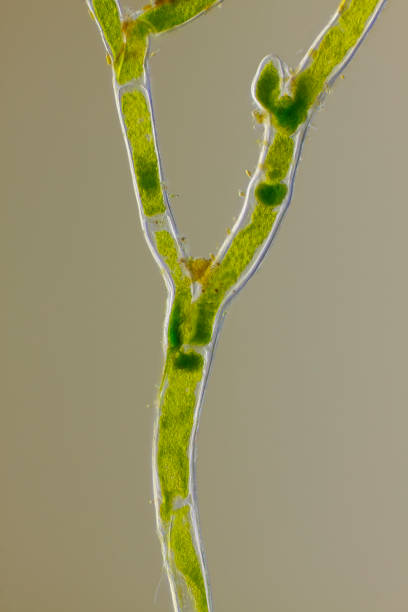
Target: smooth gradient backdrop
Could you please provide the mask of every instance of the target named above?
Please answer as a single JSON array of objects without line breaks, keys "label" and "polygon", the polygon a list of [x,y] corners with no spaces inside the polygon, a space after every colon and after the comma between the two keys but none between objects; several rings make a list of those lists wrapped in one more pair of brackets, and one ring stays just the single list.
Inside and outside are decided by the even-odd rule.
[{"label": "smooth gradient backdrop", "polygon": [[[217,612],[405,612],[408,608],[408,421],[407,358],[408,332],[406,154],[406,43],[408,3],[390,0],[378,23],[312,123],[299,169],[291,209],[261,270],[230,307],[217,352],[203,412],[199,438],[198,484],[202,525]],[[102,43],[83,1],[3,2],[1,23],[1,249],[0,612],[170,612],[170,600],[155,531],[151,479],[151,439],[155,400],[162,362],[161,342],[165,287],[143,239]],[[336,7],[336,0],[225,0],[224,5],[187,27],[156,40],[151,65],[156,115],[166,177],[180,231],[188,237],[192,254],[205,256],[217,249],[242,202],[237,193],[248,184],[244,171],[255,166],[261,133],[251,116],[250,84],[261,57],[274,52],[295,66]]]}]

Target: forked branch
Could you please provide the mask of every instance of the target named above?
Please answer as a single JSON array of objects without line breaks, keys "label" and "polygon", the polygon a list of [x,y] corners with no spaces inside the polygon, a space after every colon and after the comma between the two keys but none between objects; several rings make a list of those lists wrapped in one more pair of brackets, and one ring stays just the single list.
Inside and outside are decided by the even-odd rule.
[{"label": "forked branch", "polygon": [[218,4],[222,0],[159,0],[133,14],[125,14],[118,0],[88,0],[88,5],[99,26],[113,72],[115,98],[125,140],[143,229],[148,244],[164,276],[168,290],[164,337],[165,364],[158,402],[153,449],[153,477],[157,525],[175,610],[205,612],[212,610],[211,594],[199,527],[195,477],[195,441],[203,397],[225,306],[239,291],[257,269],[269,248],[291,201],[294,179],[305,135],[311,118],[335,80],[351,59],[384,7],[386,0],[343,0],[328,24],[314,42],[297,69],[292,72],[281,59],[270,56],[263,59],[253,81],[252,92],[257,114],[264,128],[263,144],[255,173],[249,183],[241,213],[214,259],[196,259],[187,257],[178,233],[164,183],[150,92],[148,63],[150,38],[185,24]]}]

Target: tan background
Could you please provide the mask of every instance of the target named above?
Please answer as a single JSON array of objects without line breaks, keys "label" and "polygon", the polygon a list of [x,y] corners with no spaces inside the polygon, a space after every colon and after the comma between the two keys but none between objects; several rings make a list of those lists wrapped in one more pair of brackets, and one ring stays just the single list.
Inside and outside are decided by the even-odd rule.
[{"label": "tan background", "polygon": [[[406,156],[407,81],[405,76],[407,3],[392,0],[347,73],[314,121],[299,170],[292,207],[264,267],[230,309],[222,335],[202,417],[198,473],[201,516],[217,611],[336,612],[405,612],[408,608],[408,431],[407,354],[408,336]],[[160,584],[161,562],[151,503],[150,455],[154,397],[161,366],[160,342],[165,289],[142,237],[101,42],[83,2],[10,2],[2,9],[1,184],[1,398],[0,611],[10,612],[169,612],[170,603],[165,579]],[[243,169],[253,167],[259,135],[251,118],[250,83],[261,57],[274,51],[294,65],[335,8],[337,0],[225,0],[224,6],[194,24],[157,41],[160,52],[152,61],[153,86],[166,175],[181,230],[190,236],[193,254],[204,255],[216,248],[241,203],[236,193],[247,185]]]}]

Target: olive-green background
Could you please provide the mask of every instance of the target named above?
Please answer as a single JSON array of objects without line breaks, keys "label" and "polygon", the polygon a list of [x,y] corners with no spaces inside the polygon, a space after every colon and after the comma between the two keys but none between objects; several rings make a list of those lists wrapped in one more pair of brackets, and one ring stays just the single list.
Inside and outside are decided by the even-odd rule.
[{"label": "olive-green background", "polygon": [[[379,22],[312,124],[300,164],[292,206],[262,269],[228,310],[205,402],[199,437],[198,482],[202,525],[217,612],[405,612],[408,608],[408,421],[407,358],[408,335],[406,149],[407,82],[405,72],[408,7],[403,1],[391,0]],[[155,531],[150,468],[153,404],[160,373],[165,287],[143,240],[101,40],[81,1],[1,2],[1,251],[0,612],[170,612],[170,602]],[[263,55],[277,53],[295,65],[336,6],[336,0],[225,0],[224,5],[187,27],[157,40],[151,64],[156,113],[165,172],[180,230],[189,236],[192,254],[206,255],[219,245],[242,201],[237,193],[246,186],[245,168],[254,168],[260,134],[251,117],[250,82]]]}]

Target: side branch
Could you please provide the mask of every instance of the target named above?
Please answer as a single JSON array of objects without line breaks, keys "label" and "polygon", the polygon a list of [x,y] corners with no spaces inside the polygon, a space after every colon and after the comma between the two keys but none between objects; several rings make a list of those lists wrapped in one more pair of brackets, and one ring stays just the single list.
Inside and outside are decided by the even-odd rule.
[{"label": "side branch", "polygon": [[343,1],[325,29],[316,39],[297,69],[293,71],[278,58],[268,56],[262,60],[252,84],[252,94],[264,127],[264,143],[258,162],[257,169],[248,186],[243,207],[237,221],[201,280],[202,292],[194,303],[195,328],[191,337],[191,343],[206,344],[219,324],[223,312],[227,304],[242,288],[257,270],[271,245],[291,201],[295,176],[304,140],[312,115],[321,104],[333,83],[354,55],[385,5],[386,0],[350,0]]},{"label": "side branch", "polygon": [[117,108],[128,153],[134,187],[145,238],[152,253],[164,276],[169,293],[168,314],[176,290],[172,273],[158,249],[155,233],[165,231],[169,233],[177,250],[179,265],[187,277],[191,276],[189,270],[184,264],[187,258],[183,244],[180,239],[164,182],[162,166],[159,152],[151,97],[148,64],[149,43],[151,37],[184,25],[223,0],[174,0],[170,2],[154,2],[129,18],[122,9],[119,0],[87,0],[90,12],[97,22],[107,53],[107,58],[113,69],[113,83]]}]

